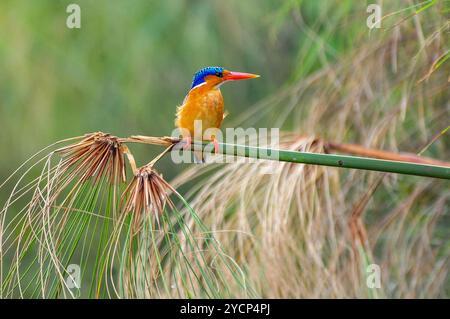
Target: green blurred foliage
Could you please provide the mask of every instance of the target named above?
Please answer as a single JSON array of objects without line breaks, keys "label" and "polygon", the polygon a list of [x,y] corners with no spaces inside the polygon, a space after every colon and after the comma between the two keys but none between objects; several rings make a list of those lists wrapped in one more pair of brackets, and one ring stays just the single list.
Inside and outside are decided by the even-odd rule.
[{"label": "green blurred foliage", "polygon": [[[58,140],[95,131],[102,131],[123,137],[134,134],[158,136],[169,135],[173,129],[176,106],[181,103],[190,86],[193,73],[200,68],[210,65],[220,65],[230,69],[261,74],[260,79],[243,83],[230,83],[223,87],[226,108],[230,114],[224,122],[224,127],[231,126],[241,114],[257,102],[276,95],[286,84],[299,83],[315,72],[343,61],[355,67],[363,66],[352,62],[352,53],[357,46],[390,35],[392,30],[370,34],[366,25],[366,7],[369,1],[336,1],[268,0],[230,0],[226,1],[178,0],[157,1],[139,0],[76,0],[3,0],[0,4],[0,122],[3,131],[0,137],[0,176],[2,180],[31,154]],[[67,5],[75,3],[81,6],[81,29],[66,28]],[[161,149],[157,147],[132,146],[139,165],[149,162]],[[276,109],[258,116],[258,127],[269,127],[281,125],[279,121],[274,121],[280,110]],[[398,135],[401,143],[415,135],[416,119],[407,112],[404,126],[407,136]],[[385,12],[413,12],[414,4],[388,2],[383,5]],[[169,179],[182,169],[183,165],[175,166],[166,158],[159,163],[160,169]],[[302,134],[319,134],[323,137],[337,140],[332,131],[315,126],[314,132],[302,127]],[[419,149],[432,138],[422,133],[418,147],[404,147],[405,152]],[[292,131],[297,128],[296,117],[290,117],[291,121],[283,122],[283,129]],[[386,99],[400,100],[404,90],[393,90],[396,96],[387,96],[389,88],[385,87]],[[350,129],[347,134],[348,142],[358,142],[358,136]],[[429,129],[432,135],[436,133],[446,125],[439,123]],[[392,25],[402,18],[395,14],[387,25]],[[309,106],[303,102],[298,112],[306,112]],[[381,109],[386,100],[380,100],[373,108]],[[420,13],[426,19],[432,21],[425,11]],[[429,113],[432,108],[428,107],[423,111]],[[345,96],[347,87],[340,92]],[[410,83],[408,91],[414,91]]]},{"label": "green blurred foliage", "polygon": [[[135,134],[159,136],[171,134],[175,109],[188,91],[193,73],[200,68],[209,65],[220,65],[230,69],[258,73],[263,76],[257,81],[227,85],[223,92],[231,119],[244,109],[275,91],[289,76],[294,64],[297,42],[295,33],[291,32],[289,24],[276,25],[278,1],[182,1],[178,0],[162,1],[133,0],[129,1],[88,1],[23,0],[19,1],[1,1],[0,6],[0,113],[1,136],[0,177],[5,178],[19,163],[41,148],[58,140],[94,131],[104,131],[120,136]],[[81,6],[81,29],[66,28],[66,8],[72,2]],[[160,149],[140,148],[135,153],[140,164],[147,162]],[[267,37],[274,32],[274,24],[277,28],[275,36]]]}]

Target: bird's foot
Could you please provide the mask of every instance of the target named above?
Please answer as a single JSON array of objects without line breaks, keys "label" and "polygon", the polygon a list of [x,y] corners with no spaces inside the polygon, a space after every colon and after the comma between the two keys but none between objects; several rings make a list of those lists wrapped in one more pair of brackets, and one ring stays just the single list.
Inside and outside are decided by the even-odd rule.
[{"label": "bird's foot", "polygon": [[213,139],[214,150],[215,154],[218,154],[219,152],[219,144],[216,138]]}]

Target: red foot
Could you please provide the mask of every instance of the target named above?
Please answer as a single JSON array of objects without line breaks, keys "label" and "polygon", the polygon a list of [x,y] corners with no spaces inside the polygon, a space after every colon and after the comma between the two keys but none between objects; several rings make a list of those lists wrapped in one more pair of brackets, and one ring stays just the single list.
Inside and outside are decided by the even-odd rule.
[{"label": "red foot", "polygon": [[213,141],[215,154],[218,154],[219,152],[219,144],[216,138],[214,138]]}]

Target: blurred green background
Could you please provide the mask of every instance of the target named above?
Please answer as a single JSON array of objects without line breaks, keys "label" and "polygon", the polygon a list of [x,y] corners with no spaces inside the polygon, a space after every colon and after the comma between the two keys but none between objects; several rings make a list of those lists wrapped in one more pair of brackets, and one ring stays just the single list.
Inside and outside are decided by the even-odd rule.
[{"label": "blurred green background", "polygon": [[[182,1],[178,0],[162,1],[133,0],[129,1],[64,1],[46,0],[34,1],[22,0],[18,1],[1,1],[0,6],[0,123],[3,132],[0,136],[0,180],[4,178],[25,159],[41,148],[58,140],[95,131],[104,131],[119,136],[135,134],[158,136],[169,135],[172,131],[176,106],[181,103],[190,86],[193,73],[204,66],[219,65],[230,69],[258,73],[263,76],[257,81],[250,81],[242,85],[229,84],[223,91],[230,120],[246,108],[277,90],[291,75],[290,71],[294,66],[298,40],[291,23],[277,24],[280,1]],[[71,2],[81,6],[81,29],[66,28],[66,8]],[[135,151],[137,158],[145,162],[160,148],[140,148]],[[171,177],[177,170],[167,170]]]},{"label": "blurred green background", "polygon": [[[370,40],[376,41],[393,33],[391,26],[401,20],[401,15],[395,13],[386,30],[371,33],[366,25],[366,6],[371,1],[230,0],[226,1],[178,0],[157,1],[141,0],[120,1],[116,0],[77,1],[45,0],[5,0],[0,2],[0,121],[2,132],[0,136],[0,179],[4,179],[21,163],[32,154],[55,141],[95,131],[102,131],[123,137],[135,134],[157,136],[169,135],[173,129],[176,106],[181,103],[190,86],[193,74],[203,66],[218,65],[234,70],[258,73],[261,78],[243,83],[230,83],[223,87],[226,108],[229,114],[223,126],[235,124],[239,116],[258,102],[268,100],[290,84],[300,84],[315,71],[328,69],[333,63],[345,61],[344,67],[352,67],[352,53]],[[281,102],[287,110],[275,109],[246,124],[258,127],[281,127],[291,131],[298,128],[299,121],[280,122],[273,119],[284,114],[295,105],[294,111],[304,116],[312,103],[293,101]],[[70,29],[66,26],[67,6],[76,2],[81,8],[81,29]],[[134,147],[133,152],[141,165],[145,163],[162,149],[155,147]],[[405,17],[415,8],[415,4],[389,2],[382,5],[385,12],[405,12]],[[159,165],[169,179],[184,167],[173,166],[166,157]],[[303,126],[300,133],[329,135],[327,123],[323,121],[324,128]],[[408,142],[403,149],[407,151],[415,151],[431,139],[430,135],[422,134],[415,141],[421,142],[412,148]],[[388,89],[395,90],[395,99],[401,100],[402,88],[378,87],[388,99]],[[405,127],[407,131],[417,126],[417,121],[407,113]],[[399,60],[399,65],[405,64],[414,56],[415,52],[408,52],[409,56]],[[358,137],[349,130],[348,141],[359,142]],[[328,109],[334,114],[342,106],[329,104]],[[384,101],[377,99],[377,104],[370,107],[382,110]],[[444,127],[444,123],[430,129],[432,135]],[[331,135],[332,140],[344,141],[344,137]],[[426,25],[433,23],[429,15]],[[344,88],[341,92],[344,98],[347,94]],[[414,26],[410,18],[406,24]],[[412,85],[406,90],[414,91]]]}]

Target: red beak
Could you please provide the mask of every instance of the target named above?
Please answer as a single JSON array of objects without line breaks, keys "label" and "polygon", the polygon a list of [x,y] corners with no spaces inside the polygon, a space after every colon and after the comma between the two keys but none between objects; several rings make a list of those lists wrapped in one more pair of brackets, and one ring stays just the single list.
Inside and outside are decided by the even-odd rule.
[{"label": "red beak", "polygon": [[241,80],[257,78],[260,76],[258,75],[249,73],[237,72],[230,71],[229,73],[224,74],[224,80]]}]

